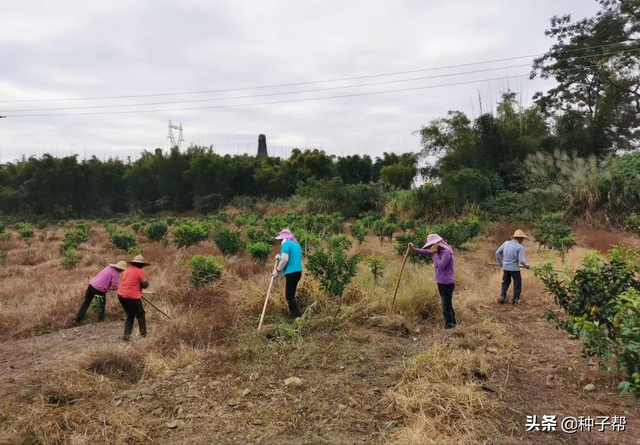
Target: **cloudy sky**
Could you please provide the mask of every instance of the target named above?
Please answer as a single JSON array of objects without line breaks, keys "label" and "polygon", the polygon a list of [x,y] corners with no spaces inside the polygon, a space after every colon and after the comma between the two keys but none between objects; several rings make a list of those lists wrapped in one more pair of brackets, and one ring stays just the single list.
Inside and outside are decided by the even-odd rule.
[{"label": "cloudy sky", "polygon": [[[220,154],[256,152],[258,134],[266,133],[270,154],[287,156],[293,148],[321,148],[334,155],[361,154],[380,155],[385,151],[419,151],[419,138],[411,133],[422,125],[454,108],[477,116],[481,97],[486,111],[505,89],[517,90],[526,104],[533,93],[551,84],[526,78],[531,57],[444,69],[437,68],[543,53],[552,43],[543,33],[553,15],[571,14],[577,19],[597,12],[596,0],[303,0],[122,0],[102,1],[70,0],[0,0],[0,115],[10,116],[0,121],[0,162],[9,162],[21,156],[51,154],[126,158],[157,147],[169,148],[167,122],[183,123],[185,144],[212,145]],[[413,73],[379,76],[408,71]]]}]

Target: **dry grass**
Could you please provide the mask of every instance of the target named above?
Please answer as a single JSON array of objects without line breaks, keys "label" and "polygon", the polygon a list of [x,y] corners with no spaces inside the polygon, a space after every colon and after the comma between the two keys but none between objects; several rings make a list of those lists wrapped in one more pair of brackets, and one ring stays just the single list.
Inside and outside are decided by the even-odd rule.
[{"label": "dry grass", "polygon": [[127,383],[137,383],[143,377],[144,369],[141,352],[132,349],[122,350],[111,347],[104,347],[93,350],[89,357],[89,362],[85,368],[89,371],[113,379],[121,380]]},{"label": "dry grass", "polygon": [[[62,338],[50,355],[62,354],[57,363],[52,357],[45,377],[32,376],[25,386],[27,391],[13,393],[0,407],[0,443],[76,444],[93,443],[158,443],[198,441],[235,442],[352,442],[359,438],[374,443],[447,444],[516,443],[500,414],[502,385],[501,372],[517,359],[508,327],[493,318],[501,280],[499,269],[484,265],[493,261],[494,250],[516,227],[501,224],[456,252],[456,290],[453,298],[459,326],[454,332],[441,329],[442,315],[432,266],[406,265],[393,314],[389,308],[402,262],[391,243],[371,237],[351,251],[383,257],[387,267],[377,285],[364,260],[359,266],[358,275],[347,288],[337,328],[329,334],[337,302],[327,298],[308,274],[304,274],[297,294],[303,309],[316,303],[307,319],[297,325],[288,320],[283,280],[276,281],[268,307],[265,330],[258,334],[256,327],[269,279],[270,265],[261,266],[245,255],[226,258],[223,278],[210,286],[195,289],[189,285],[190,269],[185,261],[194,254],[220,254],[212,243],[181,250],[156,243],[146,244],[144,254],[153,264],[145,270],[154,292],[153,302],[173,317],[168,321],[147,305],[149,339],[136,339],[130,344],[117,343],[122,326],[94,325],[83,326],[111,335],[97,340],[79,338],[75,344],[81,352],[72,352]],[[94,224],[92,239],[79,249],[84,258],[79,267],[67,272],[60,266],[57,240],[34,241],[29,255],[25,244],[16,240],[0,242],[10,249],[6,267],[0,270],[0,339],[23,337],[59,330],[76,313],[89,279],[105,264],[127,257],[110,246],[105,230]],[[538,280],[524,271],[522,304],[541,310],[551,304]],[[210,417],[188,420],[181,437],[167,431],[167,420],[185,420],[176,414],[179,406]],[[116,402],[124,391],[142,387],[154,389],[153,401]],[[525,245],[531,265],[550,259],[560,269],[560,259],[529,244]],[[298,374],[311,384],[308,391],[295,392],[283,387],[280,380]],[[106,314],[112,319],[122,319],[120,304],[109,294]],[[580,246],[567,255],[567,264],[576,267],[586,250]],[[265,418],[270,425],[258,428],[251,422]],[[23,265],[28,255],[35,257],[34,265]],[[43,355],[48,351],[35,348],[30,353]],[[311,431],[321,431],[320,436],[302,436]],[[250,388],[252,396],[241,396],[245,388]]]}]

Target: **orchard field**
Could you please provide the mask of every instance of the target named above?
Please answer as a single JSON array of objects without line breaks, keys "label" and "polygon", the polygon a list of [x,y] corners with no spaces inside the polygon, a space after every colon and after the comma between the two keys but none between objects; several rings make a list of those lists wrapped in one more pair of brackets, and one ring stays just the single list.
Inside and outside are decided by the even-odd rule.
[{"label": "orchard field", "polygon": [[[566,280],[580,275],[585,254],[593,272],[624,267],[604,255],[615,245],[638,246],[638,238],[630,233],[568,227],[551,214],[525,229],[551,248],[560,236],[576,245],[559,251],[542,248],[533,239],[526,244],[529,263],[541,266],[536,272],[523,272],[524,291],[520,306],[497,305],[502,270],[492,266],[494,250],[513,233],[516,225],[486,222],[471,215],[432,226],[418,220],[371,214],[346,222],[340,214],[286,213],[274,204],[251,212],[233,207],[211,216],[140,218],[8,224],[2,234],[0,282],[0,442],[33,444],[276,443],[517,443],[636,444],[640,425],[632,394],[622,395],[617,385],[633,379],[613,356],[602,360],[613,368],[607,373],[599,368],[600,357],[581,354],[582,344],[542,317],[551,308],[561,323],[571,310],[557,305],[546,284],[554,279],[552,269],[566,270]],[[171,316],[169,320],[145,303],[149,336],[122,343],[123,312],[113,293],[107,294],[107,318],[98,323],[91,308],[81,326],[70,327],[88,282],[104,265],[140,253],[153,264],[146,269],[152,302]],[[441,309],[432,265],[410,260],[406,265],[393,311],[389,309],[407,242],[420,243],[435,230],[456,247],[456,291],[453,299],[460,325],[454,330],[443,330]],[[303,247],[305,270],[297,295],[306,316],[295,324],[288,315],[282,279],[276,280],[262,331],[256,330],[276,252],[273,238],[282,227],[290,227]],[[627,417],[625,432],[526,432],[528,415]],[[343,269],[346,285],[337,292],[320,272],[325,266]],[[302,385],[284,383],[289,377],[301,378]],[[356,264],[352,274],[344,263]]]}]

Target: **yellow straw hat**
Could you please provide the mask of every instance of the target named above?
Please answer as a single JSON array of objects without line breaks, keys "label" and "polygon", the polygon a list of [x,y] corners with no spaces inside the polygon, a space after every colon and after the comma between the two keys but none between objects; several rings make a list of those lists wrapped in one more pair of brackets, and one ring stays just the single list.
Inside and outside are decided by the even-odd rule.
[{"label": "yellow straw hat", "polygon": [[128,263],[132,263],[145,265],[147,266],[151,264],[147,262],[146,262],[143,256],[141,255],[136,255],[133,260],[126,262]]},{"label": "yellow straw hat", "polygon": [[109,266],[113,267],[121,271],[123,271],[127,269],[127,265],[126,261],[122,261],[122,260],[115,264],[109,264]]},{"label": "yellow straw hat", "polygon": [[529,239],[529,237],[525,235],[525,234],[521,229],[517,229],[514,234],[513,237],[514,238],[520,238]]}]

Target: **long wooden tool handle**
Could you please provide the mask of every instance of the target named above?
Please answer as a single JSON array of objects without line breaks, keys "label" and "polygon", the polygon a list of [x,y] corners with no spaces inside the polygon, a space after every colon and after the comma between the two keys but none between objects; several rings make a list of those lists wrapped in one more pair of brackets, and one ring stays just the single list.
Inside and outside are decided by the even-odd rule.
[{"label": "long wooden tool handle", "polygon": [[158,311],[167,317],[167,318],[172,319],[172,317],[171,317],[156,306],[153,303],[143,296],[142,295],[142,299],[146,301],[148,303]]},{"label": "long wooden tool handle", "polygon": [[[273,274],[272,274],[270,282],[265,299],[261,316],[259,323],[258,330],[260,330],[263,323],[264,318],[270,294],[271,289],[275,278]],[[274,274],[277,270],[277,268],[279,261],[280,260],[276,260],[273,271]]]},{"label": "long wooden tool handle", "polygon": [[[486,265],[491,266],[502,267],[501,265],[493,263],[485,263]],[[563,270],[553,269],[554,272],[560,273],[564,273],[567,271]],[[518,266],[521,268],[525,268],[525,266],[521,265]]]},{"label": "long wooden tool handle", "polygon": [[409,246],[408,246],[405,254],[402,266],[395,290],[394,295],[392,302],[391,309],[393,311],[394,306],[399,287],[401,279],[410,250],[411,250]]}]

